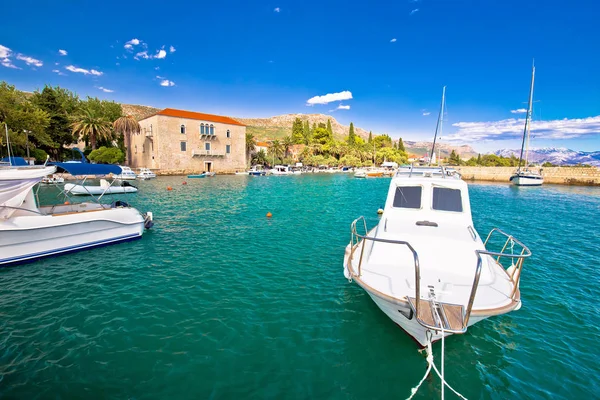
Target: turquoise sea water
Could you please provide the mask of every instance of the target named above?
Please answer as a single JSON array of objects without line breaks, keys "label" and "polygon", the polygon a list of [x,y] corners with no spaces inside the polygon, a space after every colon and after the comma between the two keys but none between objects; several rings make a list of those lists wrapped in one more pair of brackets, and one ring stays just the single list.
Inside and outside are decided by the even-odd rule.
[{"label": "turquoise sea water", "polygon": [[[140,183],[140,193],[125,198],[142,211],[154,211],[156,226],[140,240],[13,267],[0,269],[0,398],[144,398],[371,399],[406,398],[426,370],[426,361],[412,340],[380,311],[362,289],[343,278],[342,261],[352,219],[364,214],[371,225],[377,222],[376,210],[383,204],[390,179],[354,179],[349,176],[324,174],[283,177],[222,176],[195,180],[171,176]],[[469,399],[556,399],[599,398],[600,392],[599,345],[600,188],[545,186],[541,188],[515,188],[507,185],[469,184],[475,225],[482,236],[495,226],[515,235],[530,246],[534,256],[525,263],[521,286],[523,309],[481,322],[462,334],[446,339],[446,379]],[[440,383],[437,378],[426,380],[417,398],[439,397]],[[44,199],[55,198],[53,188],[42,188]]]}]

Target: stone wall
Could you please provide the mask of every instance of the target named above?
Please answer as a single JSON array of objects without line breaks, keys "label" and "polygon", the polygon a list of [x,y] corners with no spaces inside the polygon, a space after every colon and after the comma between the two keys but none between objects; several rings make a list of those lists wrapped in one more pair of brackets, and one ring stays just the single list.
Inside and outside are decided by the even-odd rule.
[{"label": "stone wall", "polygon": [[[544,178],[544,183],[574,185],[581,185],[600,186],[600,169],[595,167],[588,168],[580,167],[548,167],[542,169],[542,175]],[[503,182],[508,183],[510,178],[516,171],[516,167],[455,167],[455,169],[461,173],[464,180]]]},{"label": "stone wall", "polygon": [[[130,164],[132,168],[148,167],[160,175],[175,175],[197,173],[208,170],[208,163],[212,163],[211,170],[220,173],[232,173],[246,169],[245,148],[246,126],[225,124],[214,122],[159,115],[155,115],[139,122],[142,129],[141,135],[133,135],[131,146],[132,159]],[[214,136],[200,135],[200,127],[201,123],[214,125]],[[210,155],[206,154],[206,143],[210,143]],[[181,125],[185,125],[185,133],[181,133]],[[230,145],[230,153],[226,153],[226,145]],[[182,142],[185,142],[185,150],[182,150]],[[229,130],[230,137],[226,137]]]}]

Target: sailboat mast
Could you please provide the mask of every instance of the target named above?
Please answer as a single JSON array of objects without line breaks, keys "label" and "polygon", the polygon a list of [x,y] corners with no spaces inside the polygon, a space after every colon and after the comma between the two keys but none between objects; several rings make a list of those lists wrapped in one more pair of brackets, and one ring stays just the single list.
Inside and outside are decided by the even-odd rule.
[{"label": "sailboat mast", "polygon": [[446,86],[443,87],[443,88],[441,104],[440,108],[440,112],[439,114],[433,141],[431,152],[429,159],[429,167],[431,164],[431,160],[433,159],[435,152],[435,146],[438,133],[438,130],[441,134],[442,129],[443,113],[445,101],[445,96]]},{"label": "sailboat mast", "polygon": [[528,161],[529,136],[532,113],[533,95],[534,89],[535,67],[533,64],[532,69],[532,74],[530,90],[529,94],[528,107],[525,124],[522,145],[519,160],[518,172],[521,170],[521,161],[523,160],[523,156],[525,153],[525,167],[527,167]]}]

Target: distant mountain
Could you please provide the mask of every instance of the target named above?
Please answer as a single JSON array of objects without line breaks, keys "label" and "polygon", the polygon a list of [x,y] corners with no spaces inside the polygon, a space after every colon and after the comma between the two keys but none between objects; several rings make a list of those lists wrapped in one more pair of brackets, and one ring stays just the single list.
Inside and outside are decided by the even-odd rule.
[{"label": "distant mountain", "polygon": [[[478,153],[473,148],[468,145],[454,146],[444,143],[436,142],[436,157],[441,156],[443,158],[449,157],[453,149],[464,161],[472,157],[477,157]],[[404,144],[407,152],[416,155],[421,156],[428,155],[431,151],[432,142],[422,141],[424,142],[404,141]]]},{"label": "distant mountain", "polygon": [[[529,150],[529,159],[531,162],[541,164],[545,162],[549,162],[556,165],[567,165],[586,164],[600,167],[600,151],[590,152],[575,151],[565,148],[553,148],[535,148]],[[494,152],[493,154],[505,157],[509,157],[513,155],[518,158],[520,154],[520,149],[515,150],[507,149],[503,149]]]}]

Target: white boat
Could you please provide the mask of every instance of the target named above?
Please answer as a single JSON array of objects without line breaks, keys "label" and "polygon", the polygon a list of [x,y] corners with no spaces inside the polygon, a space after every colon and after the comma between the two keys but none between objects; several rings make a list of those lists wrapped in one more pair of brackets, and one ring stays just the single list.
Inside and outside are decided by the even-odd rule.
[{"label": "white boat", "polygon": [[[63,204],[52,206],[40,207],[37,203],[33,188],[44,177],[56,172],[56,166],[31,168],[25,167],[0,168],[0,266],[30,261],[40,258],[141,238],[145,228],[152,226],[152,213],[144,214],[122,202],[115,202],[111,205],[87,202],[76,204]],[[62,163],[65,167],[70,164]]]},{"label": "white boat", "polygon": [[151,179],[156,178],[156,174],[153,172],[148,168],[145,168],[141,167],[137,175],[137,179],[143,180],[147,180]]},{"label": "white boat", "polygon": [[[446,335],[464,333],[468,326],[489,317],[506,313],[521,308],[519,285],[523,260],[531,254],[527,247],[513,237],[495,228],[483,242],[473,225],[467,185],[458,174],[451,174],[442,167],[425,167],[406,173],[397,173],[391,180],[383,213],[377,226],[368,231],[363,216],[351,223],[351,241],[344,253],[344,277],[360,285],[384,313],[424,347]],[[491,236],[501,236],[504,246],[501,251],[489,251],[486,247]],[[494,244],[500,238],[493,237]]]},{"label": "white boat", "polygon": [[131,185],[126,182],[122,182],[122,186],[114,186],[105,179],[100,179],[100,185],[89,185],[73,184],[69,183],[64,185],[64,190],[67,194],[78,195],[92,195],[115,194],[135,193],[139,190],[136,187]]},{"label": "white boat", "polygon": [[365,169],[359,169],[355,171],[354,176],[356,178],[365,178],[367,177],[367,173]]},{"label": "white boat", "polygon": [[134,180],[138,177],[137,176],[133,170],[131,170],[131,168],[127,166],[120,166],[121,170],[121,173],[115,176],[117,179],[124,180]]},{"label": "white boat", "polygon": [[[532,116],[532,110],[534,86],[535,70],[535,66],[532,66],[532,72],[531,83],[529,95],[527,115],[526,116],[521,150],[519,160],[519,166],[515,174],[511,176],[510,181],[513,185],[520,186],[541,186],[543,183],[543,178],[540,172],[529,168],[528,155],[530,136],[530,128]],[[524,167],[521,168],[522,161],[524,161]]]},{"label": "white boat", "polygon": [[64,178],[55,174],[52,174],[54,175],[44,177],[41,179],[41,183],[44,184],[59,184],[64,183]]},{"label": "white boat", "polygon": [[290,169],[290,167],[286,165],[275,165],[269,172],[269,174],[274,175],[292,175],[293,173]]}]

